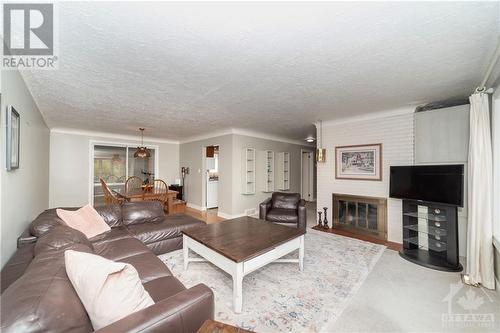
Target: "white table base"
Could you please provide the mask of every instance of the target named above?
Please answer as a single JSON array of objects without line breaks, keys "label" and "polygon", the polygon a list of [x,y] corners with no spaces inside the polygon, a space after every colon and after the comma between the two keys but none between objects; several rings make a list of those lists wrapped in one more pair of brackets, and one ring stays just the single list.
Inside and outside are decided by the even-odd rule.
[{"label": "white table base", "polygon": [[[235,313],[241,313],[242,309],[242,282],[244,276],[272,262],[285,263],[298,263],[300,271],[303,271],[304,261],[304,235],[298,237],[280,245],[258,256],[242,262],[237,263],[211,249],[187,236],[183,234],[183,249],[184,269],[187,270],[189,262],[210,262],[231,275],[233,279],[233,304]],[[298,249],[299,251],[299,259],[279,259],[282,257]],[[203,258],[189,258],[189,249],[195,252]]]}]

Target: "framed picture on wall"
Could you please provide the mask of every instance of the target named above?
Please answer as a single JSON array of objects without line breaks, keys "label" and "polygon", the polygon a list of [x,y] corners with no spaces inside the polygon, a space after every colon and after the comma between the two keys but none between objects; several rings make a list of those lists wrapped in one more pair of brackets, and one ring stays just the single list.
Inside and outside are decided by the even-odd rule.
[{"label": "framed picture on wall", "polygon": [[13,106],[7,106],[6,121],[6,166],[8,171],[13,170],[19,168],[20,148],[20,116]]},{"label": "framed picture on wall", "polygon": [[335,179],[367,180],[382,181],[382,144],[372,144],[370,145],[361,145],[341,146],[335,147],[335,158],[336,162],[335,171]]}]

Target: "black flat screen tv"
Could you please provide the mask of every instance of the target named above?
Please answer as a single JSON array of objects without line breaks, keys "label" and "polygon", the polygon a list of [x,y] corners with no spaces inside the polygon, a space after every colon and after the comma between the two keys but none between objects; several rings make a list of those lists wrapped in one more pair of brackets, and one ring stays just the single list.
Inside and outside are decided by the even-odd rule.
[{"label": "black flat screen tv", "polygon": [[411,200],[416,200],[453,205],[463,207],[464,166],[461,164],[457,165],[429,165],[407,166],[390,166],[390,197],[395,198]]}]

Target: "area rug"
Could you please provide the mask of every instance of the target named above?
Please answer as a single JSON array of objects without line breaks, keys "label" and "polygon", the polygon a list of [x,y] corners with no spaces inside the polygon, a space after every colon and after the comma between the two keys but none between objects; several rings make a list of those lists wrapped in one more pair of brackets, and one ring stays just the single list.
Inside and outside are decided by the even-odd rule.
[{"label": "area rug", "polygon": [[[298,264],[284,263],[270,264],[246,276],[243,281],[243,310],[241,314],[234,314],[232,306],[232,280],[230,276],[210,263],[190,263],[187,272],[183,268],[182,250],[159,256],[187,288],[203,282],[215,292],[215,319],[226,323],[257,332],[320,332],[331,324],[341,313],[380,257],[386,247],[375,244],[341,236],[308,229],[305,239],[305,253],[304,272],[299,272]],[[299,256],[297,252],[287,256]]]}]

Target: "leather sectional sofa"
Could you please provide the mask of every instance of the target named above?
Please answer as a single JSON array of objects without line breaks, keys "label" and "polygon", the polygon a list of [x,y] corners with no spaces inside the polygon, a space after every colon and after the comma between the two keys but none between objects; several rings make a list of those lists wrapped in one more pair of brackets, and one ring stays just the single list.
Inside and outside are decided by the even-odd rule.
[{"label": "leather sectional sofa", "polygon": [[97,254],[112,260],[129,263],[137,269],[143,285],[155,302],[154,305],[126,317],[98,331],[101,332],[196,332],[206,319],[214,319],[214,298],[212,290],[202,284],[187,289],[174,277],[169,269],[156,255],[182,248],[182,230],[204,224],[202,222],[183,214],[179,215],[165,216],[160,203],[154,202],[126,203],[122,206],[110,206],[96,209],[110,226],[112,230],[88,240],[81,232],[64,225],[53,209],[43,212],[31,224],[29,228],[18,240],[19,249],[2,270],[1,327],[1,332],[92,332],[93,328],[84,307],[67,276],[64,265],[64,251],[69,249]]}]

